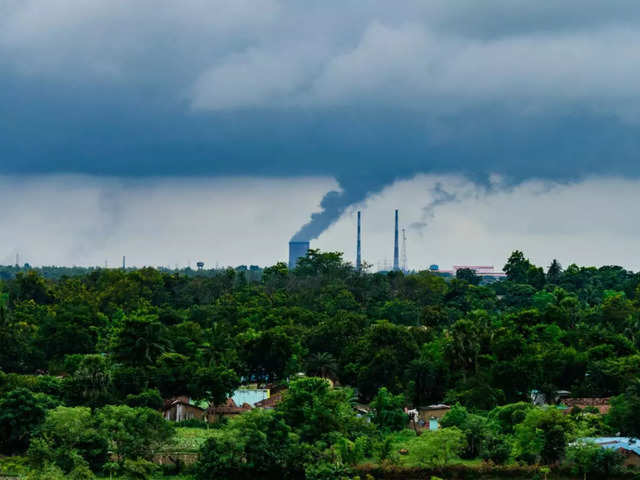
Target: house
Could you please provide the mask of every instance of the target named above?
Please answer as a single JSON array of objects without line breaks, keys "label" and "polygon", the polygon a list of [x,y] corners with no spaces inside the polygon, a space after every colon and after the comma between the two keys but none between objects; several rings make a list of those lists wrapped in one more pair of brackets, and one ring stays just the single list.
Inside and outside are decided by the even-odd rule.
[{"label": "house", "polygon": [[371,409],[369,405],[357,402],[353,403],[353,407],[356,412],[357,416],[362,417],[369,417],[370,415]]},{"label": "house", "polygon": [[607,414],[610,408],[610,397],[575,397],[573,398],[570,397],[562,399],[561,403],[567,407],[566,412],[570,412],[575,407],[582,409],[589,407],[597,409],[600,414]]},{"label": "house", "polygon": [[252,409],[251,405],[245,402],[239,407],[232,398],[228,398],[225,404],[215,406],[209,405],[205,402],[197,403],[191,399],[185,396],[179,396],[165,401],[162,413],[166,420],[176,422],[193,419],[201,420],[207,422],[213,422],[222,417],[233,417],[243,413]]},{"label": "house", "polygon": [[231,418],[246,412],[252,409],[251,405],[247,403],[242,404],[239,408],[234,401],[233,398],[228,398],[225,404],[216,406],[210,405],[206,412],[208,420],[206,421],[215,422],[219,418],[224,417]]},{"label": "house", "polygon": [[595,438],[589,438],[581,439],[581,441],[588,442],[592,442],[603,448],[612,449],[619,451],[625,456],[624,465],[637,467],[640,466],[640,440],[635,438],[627,437],[599,437]]},{"label": "house", "polygon": [[[546,394],[534,389],[535,390],[531,390],[530,395],[531,403],[535,406],[544,406],[549,403]],[[551,400],[555,403],[557,403],[568,397],[570,394],[570,392],[566,390],[557,390],[554,396]]]},{"label": "house", "polygon": [[286,390],[277,389],[277,393],[271,394],[271,388],[245,388],[236,389],[232,396],[222,405],[209,405],[205,402],[196,402],[186,396],[180,396],[165,400],[162,410],[163,417],[167,420],[177,422],[192,419],[202,420],[208,422],[213,422],[222,417],[233,417],[255,408],[272,409],[282,401],[283,395]]},{"label": "house", "polygon": [[263,400],[261,400],[255,403],[254,408],[260,408],[269,410],[272,409],[282,401],[283,397],[284,391],[280,391]]},{"label": "house", "polygon": [[418,421],[421,426],[428,426],[429,430],[437,430],[439,427],[439,423],[443,417],[447,414],[451,407],[445,404],[436,404],[423,407],[418,407]]},{"label": "house", "polygon": [[258,389],[260,388],[240,388],[235,390],[232,396],[233,401],[237,405],[242,405],[246,403],[253,407],[259,402],[268,399],[270,396],[270,389],[266,388]]},{"label": "house", "polygon": [[435,404],[424,407],[419,407],[418,410],[420,418],[426,421],[432,419],[430,418],[435,418],[439,420],[446,415],[451,408],[449,405],[443,404]]},{"label": "house", "polygon": [[206,420],[206,410],[188,397],[184,396],[179,396],[165,401],[162,412],[164,418],[169,421],[176,421],[176,422],[193,419],[202,420]]}]

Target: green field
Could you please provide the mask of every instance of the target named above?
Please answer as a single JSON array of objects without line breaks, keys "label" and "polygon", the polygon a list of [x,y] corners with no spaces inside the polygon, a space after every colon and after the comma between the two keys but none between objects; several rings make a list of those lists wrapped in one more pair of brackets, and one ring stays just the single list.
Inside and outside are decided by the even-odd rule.
[{"label": "green field", "polygon": [[209,438],[210,438],[220,435],[220,431],[215,429],[208,429],[184,427],[180,427],[176,429],[176,433],[172,440],[162,449],[162,452],[175,453],[197,453],[202,444]]}]

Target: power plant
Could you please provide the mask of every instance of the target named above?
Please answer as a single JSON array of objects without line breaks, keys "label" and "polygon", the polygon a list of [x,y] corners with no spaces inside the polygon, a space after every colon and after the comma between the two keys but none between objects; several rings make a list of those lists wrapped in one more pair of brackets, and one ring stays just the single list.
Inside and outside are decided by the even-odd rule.
[{"label": "power plant", "polygon": [[299,258],[306,256],[308,251],[310,247],[310,241],[289,241],[289,269],[295,269]]},{"label": "power plant", "polygon": [[[402,265],[400,265],[399,244],[399,210],[395,209],[394,238],[393,271],[407,271],[406,236],[405,228],[402,231],[402,238],[403,242],[402,249]],[[289,260],[288,265],[290,270],[295,269],[300,258],[306,256],[310,246],[310,241],[305,241],[293,240],[289,242]],[[362,212],[357,210],[356,255],[356,259],[355,266],[357,271],[362,271]],[[391,270],[385,260],[385,266],[380,269],[386,271]]]}]

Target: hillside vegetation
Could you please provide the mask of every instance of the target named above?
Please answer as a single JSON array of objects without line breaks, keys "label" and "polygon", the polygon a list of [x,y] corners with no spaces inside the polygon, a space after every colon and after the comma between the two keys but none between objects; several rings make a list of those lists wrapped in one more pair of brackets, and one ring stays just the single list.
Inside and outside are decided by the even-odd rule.
[{"label": "hillside vegetation", "polygon": [[[136,270],[97,269],[49,279],[34,270],[23,271],[0,282],[0,453],[26,456],[26,470],[82,478],[113,472],[143,479],[158,468],[149,462],[156,453],[174,449],[202,452],[194,474],[203,479],[226,475],[242,478],[337,478],[358,464],[444,466],[453,462],[563,466],[576,471],[613,472],[621,462],[614,452],[575,442],[578,438],[617,433],[640,437],[640,275],[619,267],[535,266],[516,250],[505,263],[506,280],[485,285],[472,271],[459,271],[457,278],[446,279],[430,272],[371,274],[357,271],[337,253],[311,250],[292,272],[282,263],[264,269],[260,280],[233,269],[204,275],[175,273],[148,268]],[[166,423],[159,414],[164,399],[183,395],[219,406],[242,382],[288,386],[283,402],[271,411],[254,410],[233,421],[190,433]],[[531,392],[541,394],[553,405],[558,390],[569,390],[573,396],[612,396],[610,414],[531,407]],[[418,436],[410,430],[403,409],[444,402],[453,405],[440,430]],[[359,415],[353,407],[356,401],[371,406],[370,415]]]}]

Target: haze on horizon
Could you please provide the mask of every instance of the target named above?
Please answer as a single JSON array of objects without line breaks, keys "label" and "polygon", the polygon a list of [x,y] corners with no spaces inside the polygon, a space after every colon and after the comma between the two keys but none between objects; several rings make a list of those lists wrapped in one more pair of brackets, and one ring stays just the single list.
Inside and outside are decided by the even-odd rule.
[{"label": "haze on horizon", "polygon": [[492,263],[501,268],[510,250],[521,249],[543,266],[556,257],[564,264],[618,264],[638,269],[636,208],[639,200],[640,104],[640,4],[632,0],[568,0],[547,6],[521,0],[406,1],[399,5],[359,1],[299,3],[287,0],[186,1],[64,0],[6,0],[0,3],[0,190],[3,197],[4,241],[0,243],[0,263],[13,263],[16,251],[33,264],[116,264],[123,254],[135,265],[173,265],[201,259],[210,264],[271,264],[286,258],[286,243],[295,234],[321,248],[344,251],[348,260],[354,256],[354,210],[363,208],[365,228],[364,258],[374,264],[391,255],[392,211],[398,207],[407,232],[410,267],[459,263]]}]

